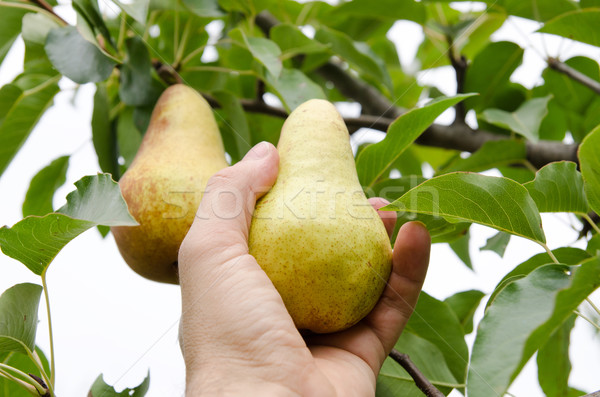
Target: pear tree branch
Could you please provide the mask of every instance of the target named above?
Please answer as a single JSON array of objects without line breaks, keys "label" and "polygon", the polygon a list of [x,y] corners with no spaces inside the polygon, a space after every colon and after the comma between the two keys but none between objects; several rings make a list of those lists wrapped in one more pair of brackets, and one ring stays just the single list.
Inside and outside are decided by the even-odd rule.
[{"label": "pear tree branch", "polygon": [[548,66],[553,69],[584,85],[599,94],[600,94],[600,82],[592,79],[586,75],[553,57],[549,57],[547,60]]},{"label": "pear tree branch", "polygon": [[[450,50],[448,53],[450,62],[455,72],[457,85],[456,92],[459,94],[464,93],[464,85],[466,72],[468,65],[466,57],[456,52],[455,46],[453,40],[450,36],[447,36],[447,40],[449,45]],[[456,116],[454,123],[459,124],[465,124],[467,110],[466,110],[463,100],[455,105]]]},{"label": "pear tree branch", "polygon": [[597,391],[592,393],[587,394],[581,397],[600,397],[600,390]]},{"label": "pear tree branch", "polygon": [[31,2],[51,14],[58,20],[62,22],[65,26],[68,25],[67,21],[66,21],[56,13],[51,5],[44,0],[31,0]]},{"label": "pear tree branch", "polygon": [[[481,130],[474,130],[466,125],[460,124],[445,125],[433,124],[415,141],[419,144],[468,152],[475,152],[487,141],[506,139],[506,137]],[[526,142],[527,160],[532,163],[535,167],[539,168],[553,161],[568,160],[578,163],[577,152],[578,144],[565,144],[554,141],[540,141],[536,143]],[[361,128],[369,128],[385,132],[395,119],[370,115],[362,115],[355,118],[343,118],[346,124],[352,131]],[[249,112],[267,114],[275,117],[286,118],[288,114],[284,109],[268,105],[262,101],[258,100],[241,99],[241,104],[244,109]],[[221,107],[217,100],[207,95],[203,95],[214,109]]]},{"label": "pear tree branch", "polygon": [[[401,109],[373,87],[349,74],[343,67],[331,61],[314,71],[332,83],[343,94],[361,104],[364,114],[382,116],[373,118],[364,115],[356,119],[346,120],[349,128],[354,121],[362,126],[386,131],[391,121],[403,113]],[[418,138],[416,142],[423,145],[440,147],[462,151],[473,152],[479,149],[486,142],[508,138],[480,129],[475,130],[462,123],[455,123],[449,126],[437,124],[433,124]],[[530,142],[526,143],[528,161],[538,168],[554,161],[566,160],[578,163],[577,153],[578,145],[552,141],[541,141],[537,143]],[[256,16],[255,22],[267,36],[272,27],[280,23],[271,14],[263,11]]]},{"label": "pear tree branch", "polygon": [[389,355],[394,360],[403,367],[408,374],[412,377],[415,382],[415,384],[426,396],[431,397],[445,397],[445,395],[436,388],[420,371],[410,359],[408,355],[400,352],[393,348]]}]

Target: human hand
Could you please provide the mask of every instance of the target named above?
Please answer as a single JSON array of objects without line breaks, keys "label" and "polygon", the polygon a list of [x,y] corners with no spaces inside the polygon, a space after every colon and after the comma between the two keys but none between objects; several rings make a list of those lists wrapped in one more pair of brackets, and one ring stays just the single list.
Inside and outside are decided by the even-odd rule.
[{"label": "human hand", "polygon": [[[209,181],[195,220],[180,249],[179,256],[179,273],[182,295],[182,314],[180,332],[180,342],[186,366],[187,395],[238,395],[363,396],[374,395],[376,378],[383,362],[400,335],[414,308],[424,280],[429,260],[430,239],[427,230],[420,223],[408,223],[401,228],[394,246],[392,273],[381,298],[369,315],[349,329],[331,334],[302,336],[296,328],[273,284],[248,251],[247,237],[256,200],[272,186],[277,177],[279,156],[275,148],[266,142],[253,147],[242,161],[217,173]],[[393,231],[396,215],[392,212],[379,212],[389,234]],[[382,199],[370,199],[376,210],[387,203]]]}]

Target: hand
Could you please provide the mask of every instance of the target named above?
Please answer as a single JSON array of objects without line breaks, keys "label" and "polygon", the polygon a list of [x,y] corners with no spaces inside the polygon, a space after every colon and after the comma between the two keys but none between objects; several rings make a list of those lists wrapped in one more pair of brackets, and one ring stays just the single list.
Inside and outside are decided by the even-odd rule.
[{"label": "hand", "polygon": [[[266,142],[253,147],[242,161],[219,172],[210,179],[195,220],[180,249],[179,267],[182,296],[182,311],[180,342],[186,366],[187,395],[234,395],[365,396],[374,395],[376,378],[383,362],[400,335],[416,304],[426,273],[429,259],[430,239],[427,230],[420,223],[407,223],[401,228],[394,246],[393,271],[381,298],[370,314],[356,325],[342,332],[302,337],[286,310],[280,295],[252,256],[248,252],[247,238],[256,200],[272,186],[277,177],[279,156],[275,148]],[[392,232],[397,216],[392,212],[380,212],[388,233]],[[371,199],[376,210],[387,203],[382,199]]]}]

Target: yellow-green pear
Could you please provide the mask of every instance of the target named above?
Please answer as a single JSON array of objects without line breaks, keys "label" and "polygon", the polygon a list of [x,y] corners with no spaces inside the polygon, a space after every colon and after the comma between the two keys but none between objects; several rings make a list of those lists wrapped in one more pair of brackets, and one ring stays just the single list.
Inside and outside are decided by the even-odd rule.
[{"label": "yellow-green pear", "polygon": [[194,89],[180,84],[169,87],[160,97],[153,111],[147,132],[131,165],[118,182],[130,211],[140,226],[115,227],[111,229],[122,256],[133,270],[148,279],[169,283],[178,283],[177,268],[178,249],[192,223],[209,177],[227,165],[222,139],[210,106]]},{"label": "yellow-green pear", "polygon": [[254,214],[249,235],[249,251],[269,277],[280,294],[297,328],[320,333],[335,332],[352,326],[369,313],[379,299],[391,271],[392,250],[383,222],[367,200],[358,179],[347,128],[333,104],[323,100],[309,100],[292,112],[283,126],[278,146],[280,161],[279,173],[275,185],[258,201]]}]

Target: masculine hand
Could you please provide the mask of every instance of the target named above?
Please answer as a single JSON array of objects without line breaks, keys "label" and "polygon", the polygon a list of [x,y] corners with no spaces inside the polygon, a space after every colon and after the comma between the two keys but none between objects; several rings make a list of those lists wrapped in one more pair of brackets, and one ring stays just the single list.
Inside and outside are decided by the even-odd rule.
[{"label": "masculine hand", "polygon": [[[182,293],[182,312],[180,339],[186,367],[188,396],[210,395],[311,396],[374,396],[376,379],[383,362],[399,337],[415,306],[425,277],[429,260],[430,238],[424,226],[418,223],[407,223],[401,229],[394,245],[392,273],[381,298],[370,314],[356,325],[342,332],[303,337],[296,328],[273,284],[248,251],[247,239],[256,200],[273,185],[277,177],[279,156],[272,144],[262,143],[253,148],[242,161],[215,174],[209,181],[195,220],[180,249],[179,258],[179,274]],[[396,217],[394,212],[379,212],[389,234],[393,231]],[[370,199],[376,210],[386,204],[384,199]]]}]

